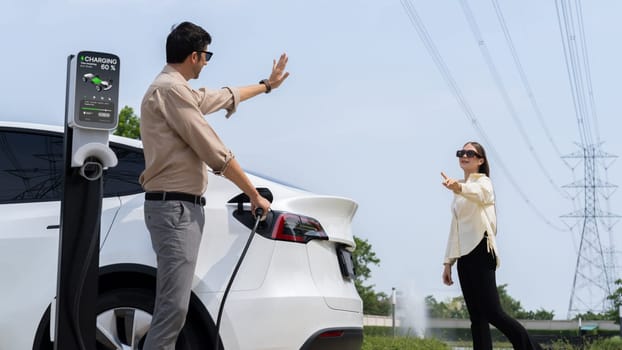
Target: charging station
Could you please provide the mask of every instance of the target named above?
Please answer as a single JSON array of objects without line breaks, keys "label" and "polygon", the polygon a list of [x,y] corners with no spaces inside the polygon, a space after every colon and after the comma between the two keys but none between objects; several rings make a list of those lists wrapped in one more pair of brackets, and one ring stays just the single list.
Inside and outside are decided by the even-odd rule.
[{"label": "charging station", "polygon": [[108,146],[109,133],[118,125],[118,94],[120,61],[116,55],[87,51],[68,56],[65,115],[64,163],[63,195],[61,205],[57,291],[52,320],[53,320],[54,350],[88,350],[96,348],[96,309],[98,290],[100,228],[103,190],[103,170],[117,165],[116,154]]}]

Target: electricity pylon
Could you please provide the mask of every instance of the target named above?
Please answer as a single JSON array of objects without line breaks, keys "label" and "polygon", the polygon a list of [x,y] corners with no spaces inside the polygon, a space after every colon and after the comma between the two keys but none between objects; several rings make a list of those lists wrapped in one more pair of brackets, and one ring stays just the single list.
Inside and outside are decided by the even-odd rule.
[{"label": "electricity pylon", "polygon": [[606,220],[610,224],[612,219],[617,219],[621,217],[601,209],[601,203],[606,202],[616,189],[617,186],[601,180],[598,173],[601,167],[606,170],[617,157],[601,150],[600,145],[579,145],[580,150],[563,158],[579,160],[575,164],[583,163],[584,175],[583,179],[562,187],[577,189],[577,195],[583,194],[583,208],[574,212],[561,216],[565,218],[573,218],[577,220],[573,227],[580,232],[580,239],[572,288],[568,311],[568,318],[579,313],[591,312],[600,313],[607,311],[611,308],[611,303],[607,298],[611,293],[614,281],[615,261],[607,254],[613,251],[613,243],[609,239],[604,242],[600,231],[610,231],[613,224],[606,225],[605,230],[598,230]]}]

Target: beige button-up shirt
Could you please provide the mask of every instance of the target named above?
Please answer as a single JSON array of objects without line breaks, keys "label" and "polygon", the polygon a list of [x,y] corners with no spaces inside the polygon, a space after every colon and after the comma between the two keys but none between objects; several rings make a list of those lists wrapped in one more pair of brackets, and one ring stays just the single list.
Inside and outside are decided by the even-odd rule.
[{"label": "beige button-up shirt", "polygon": [[497,253],[496,240],[496,223],[495,198],[491,180],[485,174],[477,173],[470,175],[468,179],[462,183],[462,192],[454,194],[454,198],[452,204],[452,217],[449,236],[445,256],[444,263],[453,264],[460,257],[468,254],[477,246],[484,237],[484,233],[488,232],[487,248],[489,252],[493,253],[497,258],[497,266],[499,266],[499,258]]},{"label": "beige button-up shirt", "polygon": [[197,195],[204,193],[207,187],[207,165],[216,173],[224,172],[229,162],[234,156],[203,117],[204,115],[222,109],[228,110],[227,117],[234,113],[240,100],[238,89],[228,87],[216,90],[202,88],[198,90],[193,89],[179,72],[167,64],[148,89],[141,104],[141,122],[140,127],[145,159],[145,169],[139,179],[145,191],[157,191],[182,192]]}]

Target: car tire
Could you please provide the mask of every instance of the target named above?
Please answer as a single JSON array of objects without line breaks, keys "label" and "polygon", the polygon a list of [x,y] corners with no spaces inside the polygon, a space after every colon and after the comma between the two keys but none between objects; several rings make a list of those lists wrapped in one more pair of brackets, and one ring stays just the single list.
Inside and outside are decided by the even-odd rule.
[{"label": "car tire", "polygon": [[[98,297],[97,313],[96,350],[137,349],[138,350],[142,348],[151,320],[155,297],[152,290],[138,288],[123,288],[106,291]],[[204,350],[212,348],[211,339],[208,335],[209,331],[205,329],[191,310],[190,311],[186,323],[178,338],[176,350]],[[49,340],[49,312],[46,313],[38,330],[43,332],[38,332],[32,350],[53,350],[53,345]]]}]

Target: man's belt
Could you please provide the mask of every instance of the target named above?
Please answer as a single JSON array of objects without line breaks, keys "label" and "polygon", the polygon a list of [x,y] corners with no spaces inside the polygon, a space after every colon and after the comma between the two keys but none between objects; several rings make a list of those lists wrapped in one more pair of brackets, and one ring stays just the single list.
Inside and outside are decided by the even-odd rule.
[{"label": "man's belt", "polygon": [[163,201],[172,200],[185,201],[190,202],[194,204],[199,204],[205,207],[206,201],[205,197],[179,192],[145,192],[145,200],[158,201]]}]

